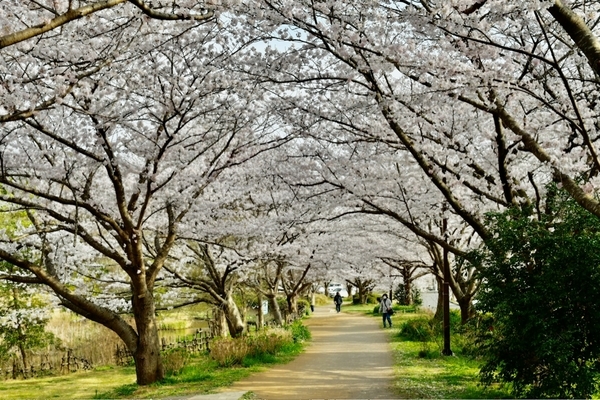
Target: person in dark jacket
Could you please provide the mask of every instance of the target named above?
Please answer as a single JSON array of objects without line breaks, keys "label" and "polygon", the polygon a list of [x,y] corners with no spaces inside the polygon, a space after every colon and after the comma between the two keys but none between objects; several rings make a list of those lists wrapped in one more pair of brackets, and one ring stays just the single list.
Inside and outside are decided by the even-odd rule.
[{"label": "person in dark jacket", "polygon": [[383,325],[384,329],[386,326],[386,322],[388,322],[391,329],[392,325],[391,317],[392,311],[392,303],[390,299],[388,298],[387,294],[383,294],[379,306],[379,310],[383,317]]},{"label": "person in dark jacket", "polygon": [[339,292],[337,292],[333,299],[334,299],[334,303],[336,307],[336,311],[339,313],[341,310],[341,304],[343,303],[343,299]]}]

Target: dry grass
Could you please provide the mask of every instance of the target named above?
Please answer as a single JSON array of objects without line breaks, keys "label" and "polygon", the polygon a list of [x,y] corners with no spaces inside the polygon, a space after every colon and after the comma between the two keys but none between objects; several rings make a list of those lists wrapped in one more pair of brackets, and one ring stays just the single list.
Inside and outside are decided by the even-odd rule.
[{"label": "dry grass", "polygon": [[47,326],[47,330],[51,332],[61,340],[62,348],[72,349],[75,355],[86,358],[94,365],[109,365],[114,364],[115,351],[117,343],[122,345],[121,339],[112,331],[99,324],[65,311],[57,310],[53,314]]}]

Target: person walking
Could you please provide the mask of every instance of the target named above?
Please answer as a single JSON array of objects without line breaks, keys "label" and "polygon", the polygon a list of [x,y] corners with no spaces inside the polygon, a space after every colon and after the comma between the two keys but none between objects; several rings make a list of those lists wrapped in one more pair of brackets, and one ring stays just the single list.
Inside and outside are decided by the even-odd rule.
[{"label": "person walking", "polygon": [[336,307],[336,311],[339,313],[341,310],[341,304],[343,303],[343,299],[339,292],[338,291],[334,297],[334,303]]},{"label": "person walking", "polygon": [[390,329],[392,326],[391,316],[393,312],[392,309],[392,303],[390,299],[388,298],[387,294],[383,294],[379,306],[379,312],[382,313],[383,319],[383,326],[385,329],[386,325],[386,320],[389,325]]}]

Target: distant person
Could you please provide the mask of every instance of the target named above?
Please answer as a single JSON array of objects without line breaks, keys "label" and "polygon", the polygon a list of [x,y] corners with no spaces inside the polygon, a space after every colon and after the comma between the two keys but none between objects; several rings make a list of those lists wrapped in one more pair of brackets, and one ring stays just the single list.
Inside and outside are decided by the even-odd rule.
[{"label": "distant person", "polygon": [[341,310],[341,304],[343,303],[343,299],[339,292],[337,292],[333,299],[334,299],[334,303],[336,307],[336,311],[339,313]]},{"label": "distant person", "polygon": [[387,294],[383,294],[379,305],[379,312],[382,313],[383,319],[383,326],[385,329],[386,325],[386,320],[389,325],[390,329],[392,326],[391,316],[392,314],[392,301],[388,298]]},{"label": "distant person", "polygon": [[311,292],[310,297],[310,306],[311,312],[314,312],[315,308],[315,293],[313,292]]}]

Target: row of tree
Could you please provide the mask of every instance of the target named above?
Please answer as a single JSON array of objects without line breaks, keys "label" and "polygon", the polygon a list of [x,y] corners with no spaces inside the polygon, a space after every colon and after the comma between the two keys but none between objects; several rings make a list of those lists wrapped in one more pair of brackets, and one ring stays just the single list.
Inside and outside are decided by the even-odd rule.
[{"label": "row of tree", "polygon": [[[159,293],[162,306],[178,298],[183,286],[202,289],[227,308],[226,278],[235,273],[248,282],[284,264],[293,284],[283,287],[291,293],[302,290],[301,276],[321,272],[372,279],[381,266],[403,268],[406,281],[417,268],[427,267],[440,281],[446,259],[453,266],[449,282],[465,321],[474,314],[472,300],[480,288],[481,259],[472,250],[488,247],[495,237],[485,214],[513,208],[534,210],[530,217],[539,221],[546,211],[548,182],[555,182],[582,208],[600,217],[600,206],[594,194],[598,181],[598,80],[600,45],[595,32],[599,6],[590,2],[457,0],[310,1],[274,0],[237,1],[32,0],[1,3],[0,70],[0,196],[9,222],[17,212],[27,215],[0,237],[0,257],[15,268],[2,273],[3,280],[48,287],[62,305],[117,332],[134,355],[140,385],[162,378],[155,313]],[[199,264],[212,275],[210,280],[191,271]],[[217,263],[210,257],[213,245],[224,257]],[[126,310],[135,316],[133,326],[121,316]]]}]

